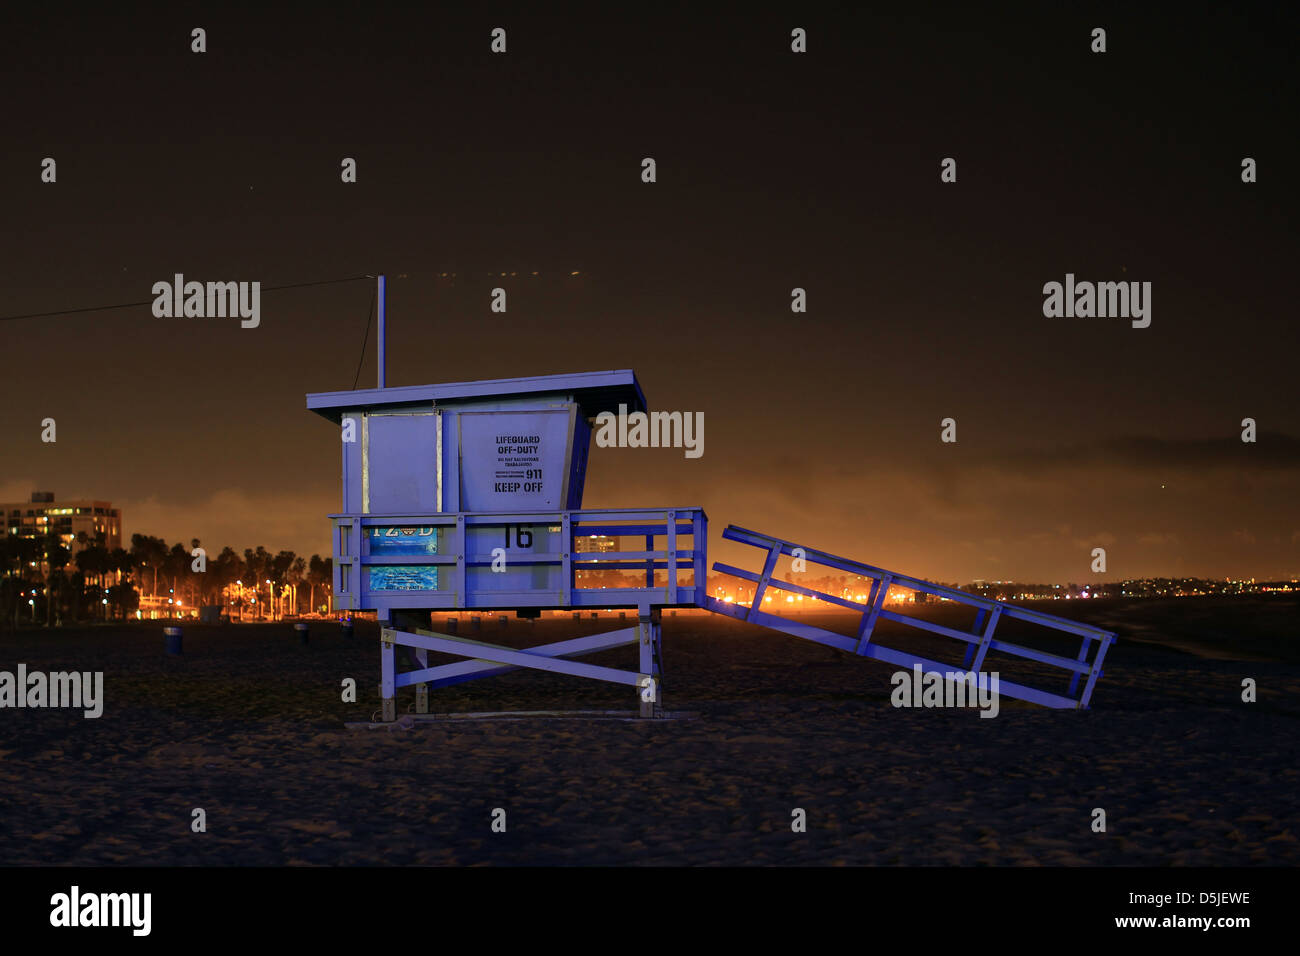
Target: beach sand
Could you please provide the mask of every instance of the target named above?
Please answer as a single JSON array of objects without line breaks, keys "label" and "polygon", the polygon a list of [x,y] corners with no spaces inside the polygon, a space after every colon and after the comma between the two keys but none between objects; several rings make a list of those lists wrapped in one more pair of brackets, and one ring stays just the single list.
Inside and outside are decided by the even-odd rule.
[{"label": "beach sand", "polygon": [[[889,700],[894,667],[714,615],[664,616],[664,706],[694,719],[626,722],[554,719],[397,725],[374,731],[343,728],[378,712],[377,627],[361,621],[350,640],[331,622],[313,622],[309,645],[299,645],[290,624],[185,628],[183,657],[164,656],[161,626],[138,625],[0,634],[0,669],[104,671],[106,701],[99,720],[66,710],[0,709],[0,864],[163,865],[401,864],[903,865],[1293,865],[1300,862],[1300,668],[1294,599],[1252,597],[1133,603],[1099,602],[1069,611],[1119,631],[1089,711],[1054,711],[1005,699],[995,720],[971,710],[893,708]],[[431,692],[433,711],[634,709],[633,689],[547,674],[517,672]],[[522,647],[620,627],[617,617],[497,622],[486,613],[478,639]],[[583,659],[634,670],[635,649],[626,648]],[[358,704],[340,701],[344,678],[357,680]],[[1258,702],[1241,702],[1241,681],[1258,682]],[[192,809],[205,810],[207,832],[191,832]],[[493,808],[506,810],[506,833],[491,831]],[[806,833],[790,828],[794,808],[806,811]],[[1106,832],[1093,832],[1093,808],[1105,809]],[[399,714],[411,709],[410,690],[399,696]]]}]

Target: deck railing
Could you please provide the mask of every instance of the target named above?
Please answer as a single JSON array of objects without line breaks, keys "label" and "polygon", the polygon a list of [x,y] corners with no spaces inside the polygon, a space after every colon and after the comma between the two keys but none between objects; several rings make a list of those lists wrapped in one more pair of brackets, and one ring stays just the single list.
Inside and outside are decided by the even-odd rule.
[{"label": "deck railing", "polygon": [[[705,592],[707,517],[701,508],[593,509],[546,512],[452,513],[433,515],[387,514],[331,514],[334,540],[334,592],[339,610],[377,610],[384,619],[389,611],[405,609],[607,608],[698,605]],[[583,581],[582,571],[644,572],[644,587],[603,587]],[[626,539],[618,551],[579,551],[579,543],[612,538]],[[629,537],[644,547],[621,551]]]}]

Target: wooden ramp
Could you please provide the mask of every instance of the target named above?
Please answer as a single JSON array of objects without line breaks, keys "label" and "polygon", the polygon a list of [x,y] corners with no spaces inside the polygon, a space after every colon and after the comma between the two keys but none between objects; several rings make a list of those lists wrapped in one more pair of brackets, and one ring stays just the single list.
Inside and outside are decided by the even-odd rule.
[{"label": "wooden ramp", "polygon": [[[757,573],[715,562],[712,569],[756,584],[755,593],[750,606],[726,602],[705,595],[702,605],[707,609],[855,654],[876,659],[909,670],[919,667],[924,674],[985,673],[990,652],[1059,669],[1069,682],[1059,693],[999,677],[998,693],[1053,708],[1086,709],[1102,672],[1102,662],[1115,634],[1086,624],[1005,603],[797,545],[787,541],[730,525],[722,537],[756,547],[767,552],[762,571]],[[774,578],[777,562],[784,555],[871,579],[870,591],[864,603]],[[764,598],[773,590],[790,592],[861,613],[855,636],[848,636],[764,610]],[[976,608],[975,623],[967,632],[888,610],[884,606],[891,586]],[[872,635],[881,619],[964,643],[964,657],[960,667],[880,644]],[[1074,659],[994,637],[999,623],[1005,619],[1018,620],[1082,638]]]}]

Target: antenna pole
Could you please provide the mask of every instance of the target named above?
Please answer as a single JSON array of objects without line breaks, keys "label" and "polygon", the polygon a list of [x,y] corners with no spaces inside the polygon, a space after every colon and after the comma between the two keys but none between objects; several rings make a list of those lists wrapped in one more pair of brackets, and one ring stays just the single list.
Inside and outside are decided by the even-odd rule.
[{"label": "antenna pole", "polygon": [[385,363],[386,359],[386,305],[385,301],[386,287],[385,275],[381,274],[377,276],[378,338],[378,388],[382,389],[386,387]]}]

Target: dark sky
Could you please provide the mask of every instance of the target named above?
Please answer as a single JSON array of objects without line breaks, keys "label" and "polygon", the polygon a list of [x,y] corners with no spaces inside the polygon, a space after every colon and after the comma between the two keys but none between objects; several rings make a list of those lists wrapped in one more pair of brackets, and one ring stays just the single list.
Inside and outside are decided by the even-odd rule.
[{"label": "dark sky", "polygon": [[[1295,373],[1296,51],[1279,12],[1189,5],[1143,14],[1086,4],[1003,13],[939,8],[871,16],[853,6],[716,13],[655,3],[636,9],[462,12],[335,4],[272,15],[185,4],[156,15],[116,8],[89,16],[6,9],[0,16],[0,201],[0,316],[149,300],[153,283],[173,276],[279,285],[385,271],[390,279],[389,385],[633,367],[653,409],[705,412],[705,451],[593,449],[586,506],[704,505],[717,532],[729,522],[902,571],[942,579],[1088,580],[1091,548],[1107,547],[1111,578],[1160,573],[1276,577],[1300,575],[1300,402]],[[339,492],[337,433],[304,407],[304,394],[353,386],[372,288],[363,282],[263,294],[261,327],[243,330],[235,319],[156,319],[148,307],[0,322],[0,501],[41,490],[111,499],[123,508],[125,529],[226,545],[325,551]],[[1136,330],[1124,319],[1044,318],[1042,286],[1069,273],[1093,281],[1151,281],[1152,326]],[[790,53],[790,29],[808,30],[809,53]],[[790,289],[808,290],[808,314],[790,313]],[[342,157],[358,160],[358,183],[340,183]],[[488,311],[495,285],[510,295],[506,315]],[[494,26],[507,29],[507,54],[488,52]],[[939,182],[942,158],[958,160],[958,183]],[[956,418],[958,443],[941,444],[939,421]],[[1089,52],[1094,26],[1107,28],[1108,53]],[[57,184],[39,182],[43,157],[57,159]],[[189,52],[194,26],[206,28],[208,53]],[[1240,182],[1244,156],[1258,160],[1258,183]],[[360,384],[375,383],[373,331]],[[640,161],[656,158],[658,183],[641,183]],[[1258,443],[1239,441],[1245,416],[1258,421]],[[44,417],[57,419],[57,444],[39,441]]]}]

